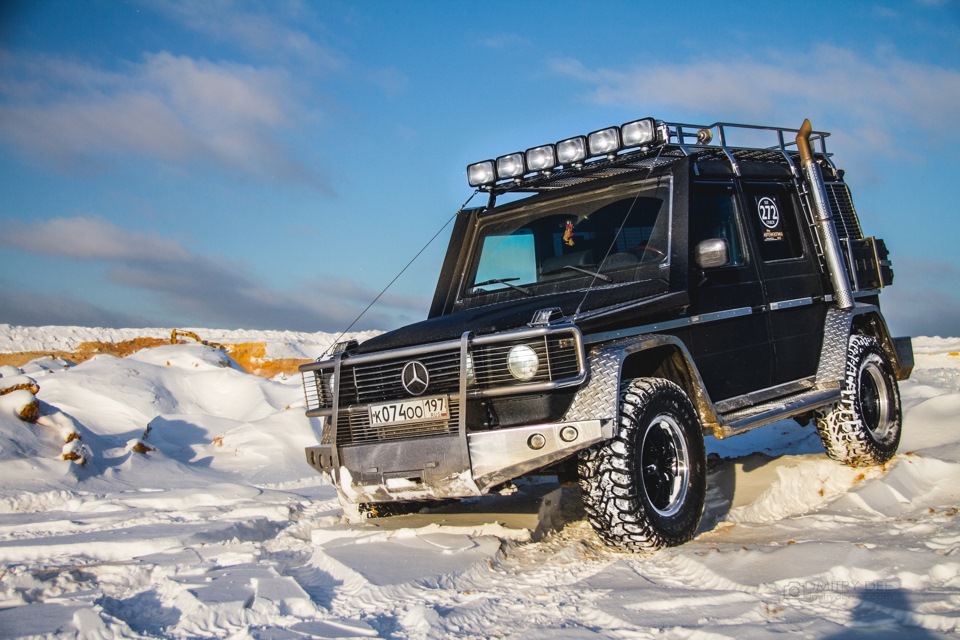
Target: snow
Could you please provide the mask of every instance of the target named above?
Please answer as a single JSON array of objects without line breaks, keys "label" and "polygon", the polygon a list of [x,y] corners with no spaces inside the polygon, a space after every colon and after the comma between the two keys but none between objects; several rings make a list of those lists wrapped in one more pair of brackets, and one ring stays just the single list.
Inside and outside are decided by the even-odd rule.
[{"label": "snow", "polygon": [[[356,523],[345,517],[332,486],[307,465],[302,448],[317,442],[316,424],[305,418],[300,380],[293,376],[266,379],[247,374],[221,351],[197,344],[167,345],[119,358],[103,354],[75,366],[49,357],[0,372],[11,389],[32,378],[41,412],[36,424],[22,421],[10,409],[0,409],[0,637],[333,638],[761,638],[778,632],[815,637],[950,637],[960,632],[960,339],[917,338],[915,376],[901,385],[905,415],[901,453],[882,469],[850,469],[827,459],[814,430],[787,420],[725,441],[708,440],[711,464],[707,511],[698,537],[686,545],[643,556],[618,554],[602,546],[582,518],[576,489],[547,481],[518,483],[516,490],[430,509],[418,514]],[[0,350],[67,351],[80,342],[144,337],[144,331],[0,325]],[[252,331],[228,333],[196,330],[209,341],[263,341],[276,346],[271,357],[315,357],[335,336]],[[63,460],[69,450],[86,462]]]},{"label": "snow", "polygon": [[[172,328],[128,328],[124,329],[56,326],[28,327],[0,323],[0,353],[61,351],[74,352],[82,343],[99,341],[116,343],[139,338],[170,339]],[[377,331],[355,332],[342,337],[335,334],[321,332],[312,333],[281,331],[228,330],[176,327],[180,330],[196,332],[203,340],[214,343],[229,344],[249,342],[266,342],[267,356],[274,359],[285,358],[313,359],[321,355],[337,340],[353,339],[362,340],[378,335]]]}]

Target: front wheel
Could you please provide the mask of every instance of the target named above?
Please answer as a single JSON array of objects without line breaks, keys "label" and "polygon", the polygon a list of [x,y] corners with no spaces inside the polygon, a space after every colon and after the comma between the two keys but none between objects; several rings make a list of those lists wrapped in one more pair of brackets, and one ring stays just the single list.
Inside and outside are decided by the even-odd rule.
[{"label": "front wheel", "polygon": [[706,457],[700,422],[692,403],[681,388],[668,380],[657,378],[642,378],[631,381],[624,389],[619,418],[619,433],[615,438],[581,453],[578,469],[586,513],[592,526],[605,543],[630,551],[648,551],[681,544],[692,539],[699,525],[705,502],[706,480]]},{"label": "front wheel", "polygon": [[850,337],[840,403],[817,413],[817,428],[828,455],[834,459],[852,466],[867,466],[883,464],[894,456],[900,442],[902,417],[898,384],[888,357],[875,337],[863,335],[854,335]]}]

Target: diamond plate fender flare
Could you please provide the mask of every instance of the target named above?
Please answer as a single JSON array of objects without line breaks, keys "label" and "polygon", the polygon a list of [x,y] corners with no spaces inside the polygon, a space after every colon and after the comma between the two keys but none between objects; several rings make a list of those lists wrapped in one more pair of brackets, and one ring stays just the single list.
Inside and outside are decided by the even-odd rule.
[{"label": "diamond plate fender flare", "polygon": [[[656,349],[660,355],[658,362],[669,363],[673,374],[669,377],[688,393],[700,416],[704,434],[712,434],[719,425],[718,415],[708,394],[691,355],[685,345],[677,337],[661,334],[653,334],[634,338],[629,338],[594,346],[587,352],[588,380],[576,394],[562,421],[599,419],[617,424],[624,364],[633,356]],[[658,370],[650,370],[648,375],[658,375]]]},{"label": "diamond plate fender flare", "polygon": [[907,379],[913,370],[912,347],[899,345],[898,341],[906,340],[909,344],[909,339],[893,338],[879,308],[871,304],[857,303],[852,310],[842,310],[838,308],[830,308],[825,319],[824,336],[816,379],[817,386],[836,386],[842,381],[850,335],[855,331],[873,336],[878,340],[888,355],[899,380]]}]

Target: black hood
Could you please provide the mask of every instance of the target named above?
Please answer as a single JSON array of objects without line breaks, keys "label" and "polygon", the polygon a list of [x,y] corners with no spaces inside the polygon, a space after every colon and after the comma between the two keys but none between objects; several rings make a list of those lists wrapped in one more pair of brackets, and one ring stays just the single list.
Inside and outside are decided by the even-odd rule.
[{"label": "black hood", "polygon": [[[458,339],[467,331],[480,335],[500,332],[525,326],[531,321],[535,312],[543,309],[560,308],[564,316],[571,317],[584,300],[584,290],[520,299],[463,310],[405,326],[365,341],[356,349],[355,353],[368,353]],[[627,301],[647,303],[656,307],[645,312],[656,311],[681,305],[673,296],[663,296],[663,290],[666,284],[663,280],[632,283],[624,286],[592,290],[588,298],[589,304],[583,304],[580,309],[593,311],[609,306],[613,309]],[[596,321],[589,324],[608,326],[613,318],[605,313],[602,322]],[[637,313],[635,304],[631,304],[629,309],[624,309],[621,313],[633,316]],[[588,330],[585,322],[581,329]]]}]

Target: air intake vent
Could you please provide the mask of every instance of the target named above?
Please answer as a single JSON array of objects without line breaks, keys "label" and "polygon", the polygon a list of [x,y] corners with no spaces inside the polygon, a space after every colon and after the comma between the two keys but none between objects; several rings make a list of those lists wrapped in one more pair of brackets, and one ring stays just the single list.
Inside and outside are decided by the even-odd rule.
[{"label": "air intake vent", "polygon": [[854,207],[848,186],[844,183],[835,182],[825,184],[834,222],[840,239],[859,239],[863,237],[857,214]]}]

